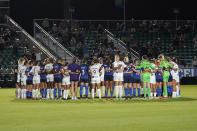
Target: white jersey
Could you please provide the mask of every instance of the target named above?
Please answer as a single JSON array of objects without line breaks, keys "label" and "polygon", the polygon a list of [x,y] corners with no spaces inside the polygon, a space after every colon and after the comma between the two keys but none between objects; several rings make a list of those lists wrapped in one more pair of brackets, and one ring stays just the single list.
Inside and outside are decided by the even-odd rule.
[{"label": "white jersey", "polygon": [[96,78],[100,77],[100,72],[99,72],[101,65],[102,64],[96,64],[95,66],[95,64],[91,66],[90,69],[92,76],[90,77],[94,78],[98,77]]},{"label": "white jersey", "polygon": [[[151,72],[150,83],[152,84],[156,84],[156,77],[154,71],[156,70],[151,68]],[[156,67],[156,65],[152,63],[152,66],[155,67]]]},{"label": "white jersey", "polygon": [[[101,77],[102,75],[104,78],[104,74],[105,70],[104,72],[104,67],[103,67],[100,72],[102,73]],[[100,64],[100,67],[104,65],[102,64]]]},{"label": "white jersey", "polygon": [[32,72],[34,76],[35,77],[39,77],[40,75],[39,76],[40,66],[33,66],[30,72]]},{"label": "white jersey", "polygon": [[[117,73],[123,73],[124,69],[126,66],[124,62],[120,61],[116,62],[118,61],[116,61],[112,63],[114,67],[119,67],[117,66],[121,65],[123,65],[119,68],[115,70],[119,72]],[[115,71],[115,73],[116,73],[116,72]]]},{"label": "white jersey", "polygon": [[177,69],[177,71],[176,71],[172,69],[171,72],[172,75],[179,76],[179,69],[178,64],[174,63],[176,62],[170,62],[173,64],[173,68]]},{"label": "white jersey", "polygon": [[46,64],[45,66],[45,70],[50,71],[52,68],[53,70],[53,64],[51,62],[50,64]]},{"label": "white jersey", "polygon": [[[152,69],[151,67],[151,76],[156,74],[154,72],[156,68],[156,65],[152,63],[152,67],[155,67],[155,69]],[[152,74],[152,72],[153,72],[153,73]]]},{"label": "white jersey", "polygon": [[69,71],[67,66],[64,66],[62,69],[64,73],[63,74],[64,77],[71,77],[69,75],[70,71],[70,69]]},{"label": "white jersey", "polygon": [[21,65],[19,69],[18,67],[19,71],[18,69],[19,76],[22,78],[20,79],[26,78],[26,76],[25,72],[27,68],[25,65]]}]

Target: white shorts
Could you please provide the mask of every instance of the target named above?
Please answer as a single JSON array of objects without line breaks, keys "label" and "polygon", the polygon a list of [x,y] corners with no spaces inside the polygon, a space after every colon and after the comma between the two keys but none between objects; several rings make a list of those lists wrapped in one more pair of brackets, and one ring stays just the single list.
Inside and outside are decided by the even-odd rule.
[{"label": "white shorts", "polygon": [[151,85],[152,84],[156,84],[156,79],[155,75],[151,75],[150,80]]},{"label": "white shorts", "polygon": [[99,83],[101,82],[101,78],[99,77],[93,77],[95,78],[91,78],[91,82],[92,84]]},{"label": "white shorts", "polygon": [[180,79],[178,75],[172,75],[172,79],[176,81],[176,82],[180,82]]},{"label": "white shorts", "polygon": [[48,74],[47,77],[47,82],[53,82],[54,80],[54,75],[52,74]]},{"label": "white shorts", "polygon": [[[27,77],[22,77],[21,80],[21,86],[25,86],[26,84]],[[19,81],[20,83],[20,78]]]},{"label": "white shorts", "polygon": [[104,75],[102,75],[101,78],[101,82],[104,82]]},{"label": "white shorts", "polygon": [[70,85],[70,77],[65,77],[62,79],[62,83],[63,87],[65,85]]},{"label": "white shorts", "polygon": [[33,84],[40,84],[40,76],[35,76],[37,77],[33,77]]},{"label": "white shorts", "polygon": [[113,81],[119,81],[117,82],[121,81],[124,81],[123,74],[124,73],[114,73],[113,79],[115,80]]}]

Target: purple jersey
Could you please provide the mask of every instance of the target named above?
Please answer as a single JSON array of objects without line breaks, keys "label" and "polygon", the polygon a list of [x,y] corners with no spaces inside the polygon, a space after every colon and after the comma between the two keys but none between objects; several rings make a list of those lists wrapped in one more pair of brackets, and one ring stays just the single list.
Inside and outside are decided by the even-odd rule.
[{"label": "purple jersey", "polygon": [[[79,65],[75,63],[70,64],[68,66],[68,70],[70,70],[72,72],[77,72],[75,71],[79,70]],[[70,80],[73,81],[78,81],[79,79],[79,74],[70,74]]]}]

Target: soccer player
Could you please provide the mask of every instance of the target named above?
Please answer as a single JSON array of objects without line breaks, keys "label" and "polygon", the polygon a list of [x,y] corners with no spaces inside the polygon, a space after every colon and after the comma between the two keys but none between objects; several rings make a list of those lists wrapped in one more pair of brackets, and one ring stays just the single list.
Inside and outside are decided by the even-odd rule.
[{"label": "soccer player", "polygon": [[148,60],[148,59],[147,55],[143,55],[145,56],[142,56],[142,61],[140,65],[141,66],[136,66],[136,69],[142,69],[142,79],[143,85],[144,97],[146,100],[146,96],[147,94],[146,93],[148,88],[148,98],[150,98],[151,94],[150,82],[150,78],[151,72],[150,74],[151,70],[149,69],[154,69],[156,68],[152,66],[152,65]]},{"label": "soccer player", "polygon": [[123,71],[125,67],[125,66],[124,62],[120,61],[120,57],[119,55],[115,55],[115,60],[112,65],[114,71],[113,78],[114,76],[115,87],[115,91],[116,99],[121,99],[123,94]]},{"label": "soccer player", "polygon": [[70,73],[71,88],[71,92],[72,100],[77,100],[78,85],[79,77],[79,66],[76,62],[76,58],[73,58],[73,63],[69,64],[68,66],[68,70],[72,71]]},{"label": "soccer player", "polygon": [[113,70],[111,61],[110,57],[107,57],[106,59],[106,63],[104,63],[104,72],[105,70],[104,75],[104,79],[106,88],[105,91],[105,97],[107,101],[108,99],[108,91],[110,88],[110,96],[112,101],[113,99],[113,88],[112,90],[113,84]]},{"label": "soccer player", "polygon": [[61,67],[61,66],[59,62],[61,61],[57,60],[54,64],[53,67],[54,81],[54,97],[56,100],[57,96],[57,88],[58,90],[58,99],[62,98],[61,97],[61,87],[62,80],[61,76],[62,78],[61,73],[61,69],[60,71]]},{"label": "soccer player", "polygon": [[161,64],[160,60],[157,60],[157,64],[155,76],[156,76],[156,91],[159,98],[161,98],[162,94],[162,89],[163,75],[162,77],[163,72],[161,68],[159,67]]},{"label": "soccer player", "polygon": [[132,69],[133,69],[133,88],[137,88],[138,96],[139,99],[141,95],[141,89],[140,85],[141,81],[141,69],[136,69],[135,67],[138,66],[139,66],[139,62],[136,58],[134,61],[134,67]]},{"label": "soccer player", "polygon": [[[129,63],[129,59],[127,55],[124,59],[125,68],[124,69],[124,83],[125,97],[126,101],[128,98],[128,89],[129,91],[130,100],[132,97],[132,88],[133,76],[133,72],[132,67],[133,69],[133,64]],[[133,96],[136,97],[136,88],[133,88]]]},{"label": "soccer player", "polygon": [[54,77],[53,72],[53,59],[52,58],[48,58],[46,62],[45,69],[46,74],[47,72],[47,97],[45,98],[50,99],[51,96],[51,99],[54,99],[54,94],[53,96],[54,91],[53,86]]},{"label": "soccer player", "polygon": [[102,92],[102,96],[106,95],[105,94],[105,88],[104,77],[104,73],[105,73],[103,65],[104,63],[103,62],[103,58],[99,58],[99,62],[100,64],[103,68],[101,70],[101,80]]},{"label": "soccer player", "polygon": [[80,72],[80,99],[82,99],[82,95],[83,89],[85,86],[85,91],[86,99],[88,99],[88,92],[89,78],[89,74],[90,70],[89,72],[89,66],[87,65],[87,61],[85,57],[82,61],[82,66],[81,64],[79,68]]},{"label": "soccer player", "polygon": [[172,63],[173,67],[171,71],[173,82],[173,92],[172,97],[174,98],[180,96],[179,89],[180,89],[180,85],[179,81],[180,83],[179,72],[179,67],[177,63],[178,63],[178,59],[176,58],[174,58],[172,62],[171,60],[171,65]]},{"label": "soccer player", "polygon": [[90,67],[91,83],[92,85],[91,95],[92,93],[92,98],[94,101],[94,91],[96,86],[97,86],[97,90],[99,98],[100,99],[101,99],[101,95],[100,84],[101,81],[99,80],[102,78],[100,78],[102,74],[101,74],[100,70],[101,71],[103,67],[102,68],[101,64],[99,64],[97,59],[94,59],[93,62],[94,64],[91,66]]},{"label": "soccer player", "polygon": [[[151,75],[150,80],[151,94],[151,98],[154,97],[155,99],[156,95],[156,78],[155,74],[156,70],[155,69],[151,69]],[[151,59],[150,62],[154,68],[156,68],[155,61],[155,59]]]},{"label": "soccer player", "polygon": [[45,60],[41,63],[40,70],[40,80],[41,84],[40,82],[41,88],[41,96],[44,100],[46,98],[47,92],[47,82],[46,84],[47,80],[46,75],[47,77],[47,75],[45,71],[45,66],[46,60]]},{"label": "soccer player", "polygon": [[34,64],[34,62],[30,60],[28,62],[29,65],[26,70],[27,81],[26,79],[27,87],[27,95],[26,93],[27,98],[32,98],[32,94],[33,84],[33,76],[30,72]]},{"label": "soccer player", "polygon": [[21,72],[21,89],[22,87],[21,93],[21,97],[19,98],[26,99],[26,83],[27,77],[25,73],[26,70],[28,66],[28,61],[25,61],[23,66],[21,68],[19,72]]},{"label": "soccer player", "polygon": [[18,61],[18,65],[17,74],[17,78],[16,89],[15,94],[16,92],[16,96],[19,100],[21,97],[21,93],[22,87],[21,89],[22,85],[21,87],[21,81],[22,69],[21,71],[23,64],[24,66],[25,59],[24,58],[20,58]]},{"label": "soccer player", "polygon": [[166,98],[168,94],[167,91],[167,85],[170,74],[169,71],[170,66],[172,69],[172,66],[166,59],[164,55],[160,55],[159,58],[160,62],[161,60],[161,65],[159,66],[163,71],[163,97]]},{"label": "soccer player", "polygon": [[[173,82],[172,77],[172,70],[173,70],[171,66],[169,69],[169,75],[170,73],[168,81],[167,86],[168,97],[171,98],[172,97],[173,89],[173,85],[171,84],[173,84],[172,80]],[[171,62],[172,61],[170,57],[167,57],[167,61],[173,66],[173,64],[169,62]]]},{"label": "soccer player", "polygon": [[40,99],[38,97],[39,93],[40,81],[40,62],[38,61],[36,61],[30,72],[31,75],[32,73],[33,77],[33,83],[32,98],[35,99]]},{"label": "soccer player", "polygon": [[62,83],[63,89],[62,88],[63,92],[63,96],[62,94],[64,100],[67,100],[68,98],[70,87],[70,74],[69,76],[70,70],[68,70],[68,64],[65,60],[65,63],[63,67],[61,68],[61,72],[63,75]]}]

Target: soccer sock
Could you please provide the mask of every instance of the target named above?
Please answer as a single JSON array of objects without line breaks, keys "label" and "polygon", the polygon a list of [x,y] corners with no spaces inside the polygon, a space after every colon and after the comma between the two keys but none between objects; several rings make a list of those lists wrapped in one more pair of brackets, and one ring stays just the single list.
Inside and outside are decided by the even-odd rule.
[{"label": "soccer sock", "polygon": [[17,96],[19,100],[21,97],[21,88],[18,88],[18,96]]},{"label": "soccer sock", "polygon": [[[54,89],[51,89],[51,98],[54,99]],[[56,89],[57,89],[57,88],[56,87]]]},{"label": "soccer sock", "polygon": [[122,98],[123,93],[123,89],[122,86],[123,85],[119,86],[119,91],[120,89],[119,93],[120,91],[120,98]]},{"label": "soccer sock", "polygon": [[93,100],[94,98],[94,89],[91,90],[92,98]]},{"label": "soccer sock", "polygon": [[29,91],[27,89],[26,93],[26,97],[29,97]]},{"label": "soccer sock", "polygon": [[118,98],[119,90],[119,86],[115,86],[115,92],[116,98]]},{"label": "soccer sock", "polygon": [[133,96],[136,97],[136,88],[133,88]]},{"label": "soccer sock", "polygon": [[58,98],[62,97],[61,96],[61,88],[58,88]]},{"label": "soccer sock", "polygon": [[88,86],[85,86],[85,93],[87,99],[88,97]]},{"label": "soccer sock", "polygon": [[166,97],[167,97],[167,86],[164,86],[163,89],[163,96]]},{"label": "soccer sock", "polygon": [[108,98],[108,87],[107,90],[105,93],[105,98]]},{"label": "soccer sock", "polygon": [[146,87],[143,88],[144,96],[146,99]]},{"label": "soccer sock", "polygon": [[101,99],[101,89],[97,89],[98,93],[99,99]]},{"label": "soccer sock", "polygon": [[66,96],[66,90],[63,90],[62,96],[64,100]]},{"label": "soccer sock", "polygon": [[138,92],[138,97],[142,96],[141,95],[141,88],[137,88]]},{"label": "soccer sock", "polygon": [[151,92],[150,95],[150,97],[153,97],[153,92]]},{"label": "soccer sock", "polygon": [[84,87],[82,92],[84,92],[81,94],[85,95],[86,91],[86,89]]},{"label": "soccer sock", "polygon": [[44,98],[46,98],[47,94],[47,88],[45,88],[44,91]]},{"label": "soccer sock", "polygon": [[41,97],[44,98],[44,88],[41,88]]},{"label": "soccer sock", "polygon": [[24,89],[21,89],[21,98],[24,99]]},{"label": "soccer sock", "polygon": [[159,94],[158,94],[160,98],[162,94],[162,88],[159,89]]},{"label": "soccer sock", "polygon": [[36,98],[38,98],[39,91],[40,90],[36,89]]},{"label": "soccer sock", "polygon": [[32,92],[29,92],[29,97],[32,98]]},{"label": "soccer sock", "polygon": [[102,93],[104,97],[105,91],[105,86],[102,86]]},{"label": "soccer sock", "polygon": [[112,91],[114,94],[114,88],[116,87],[112,86]]},{"label": "soccer sock", "polygon": [[27,97],[26,92],[28,90],[24,89],[24,99],[28,98]]},{"label": "soccer sock", "polygon": [[50,95],[50,89],[47,89],[47,94],[46,98],[49,99]]},{"label": "soccer sock", "polygon": [[148,91],[148,97],[152,96],[151,95],[151,88],[149,86]]},{"label": "soccer sock", "polygon": [[132,88],[130,86],[129,90],[129,94],[131,98],[132,96]]},{"label": "soccer sock", "polygon": [[54,98],[56,98],[57,94],[56,96],[57,92],[57,88],[55,88],[51,90],[54,90],[53,95],[54,93]]},{"label": "soccer sock", "polygon": [[36,92],[34,88],[32,91],[32,98],[35,98],[35,92]]},{"label": "soccer sock", "polygon": [[128,88],[126,87],[124,88],[125,92],[125,96],[127,99],[128,95]]},{"label": "soccer sock", "polygon": [[68,99],[69,91],[69,89],[66,89],[65,92],[65,98]]},{"label": "soccer sock", "polygon": [[80,98],[82,98],[83,86],[84,85],[80,85]]},{"label": "soccer sock", "polygon": [[156,88],[156,92],[159,98],[159,88]]},{"label": "soccer sock", "polygon": [[176,94],[178,97],[179,95],[179,88],[180,87],[176,86],[176,91],[177,89]]}]

